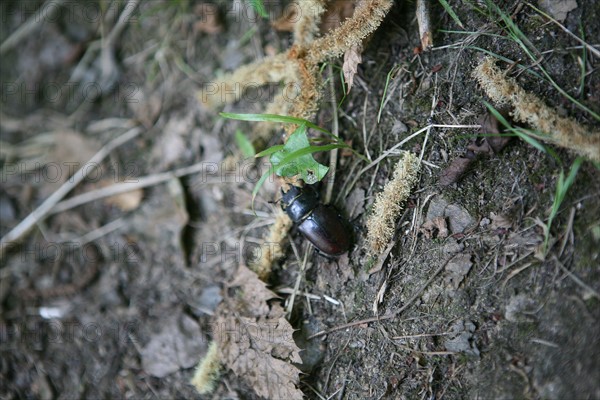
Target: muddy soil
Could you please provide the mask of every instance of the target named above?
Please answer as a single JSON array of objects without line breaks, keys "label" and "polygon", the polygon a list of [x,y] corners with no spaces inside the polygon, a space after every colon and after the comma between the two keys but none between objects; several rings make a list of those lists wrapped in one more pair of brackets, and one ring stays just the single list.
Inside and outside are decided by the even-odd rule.
[{"label": "muddy soil", "polygon": [[[555,146],[543,151],[516,137],[501,151],[475,160],[459,181],[441,188],[438,178],[452,160],[465,154],[480,130],[461,126],[480,124],[488,99],[472,77],[472,69],[489,53],[504,58],[497,65],[552,107],[600,135],[600,122],[541,77],[541,65],[565,92],[596,114],[600,113],[600,59],[526,3],[518,1],[497,2],[539,52],[540,63],[532,62],[485,2],[448,1],[463,27],[436,1],[432,10],[434,49],[421,50],[414,2],[398,1],[364,49],[351,92],[344,96],[340,76],[342,59],[331,62],[335,89],[336,114],[327,87],[315,121],[330,130],[332,117],[337,114],[340,135],[357,150],[373,159],[421,128],[435,124],[400,147],[423,157],[421,176],[398,223],[390,253],[376,258],[367,254],[364,226],[375,196],[389,180],[399,155],[393,153],[359,176],[363,163],[349,152],[341,152],[334,181],[334,205],[353,222],[355,243],[350,252],[334,260],[315,253],[295,229],[268,283],[286,302],[295,286],[306,251],[308,261],[290,317],[303,361],[300,388],[307,398],[506,399],[600,399],[600,173],[597,165],[584,161],[549,230],[545,232],[561,171],[567,175],[577,155]],[[104,145],[124,134],[132,136],[95,164],[97,171],[72,188],[66,199],[126,181],[138,182],[149,176],[159,181],[122,196],[97,198],[41,218],[15,247],[3,244],[0,274],[0,398],[257,398],[249,384],[224,367],[212,394],[200,396],[189,382],[212,337],[212,316],[239,264],[246,264],[273,222],[279,196],[278,180],[269,181],[259,192],[253,213],[251,203],[257,169],[249,160],[228,173],[159,175],[198,163],[216,165],[239,152],[235,130],[250,134],[253,125],[219,118],[218,111],[201,106],[195,97],[200,87],[241,66],[289,48],[291,33],[274,30],[270,22],[282,14],[284,4],[269,2],[270,19],[259,18],[245,3],[216,2],[217,20],[206,20],[197,2],[75,2],[3,2],[0,32],[3,45],[29,19],[38,20],[13,46],[2,50],[2,69],[0,235],[5,236],[65,182]],[[592,0],[552,1],[565,28],[599,50],[600,36],[600,4]],[[224,109],[239,112],[261,112],[277,90],[275,85]],[[279,133],[269,143],[280,144]]]}]

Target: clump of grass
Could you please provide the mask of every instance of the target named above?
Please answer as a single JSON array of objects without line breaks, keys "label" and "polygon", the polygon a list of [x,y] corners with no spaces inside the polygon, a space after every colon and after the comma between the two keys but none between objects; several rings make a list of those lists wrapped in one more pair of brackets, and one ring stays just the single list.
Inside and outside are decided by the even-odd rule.
[{"label": "clump of grass", "polygon": [[412,188],[417,182],[420,165],[419,160],[416,156],[409,152],[404,152],[404,156],[396,165],[392,179],[376,197],[372,213],[367,222],[367,241],[369,248],[371,254],[375,255],[381,253],[385,248],[394,235],[396,221],[402,210],[404,203],[409,196]]},{"label": "clump of grass", "polygon": [[537,96],[524,90],[514,79],[506,76],[495,64],[492,58],[487,57],[473,70],[473,75],[490,98],[497,104],[507,104],[513,107],[511,115],[515,121],[527,124],[544,135],[537,136],[542,140],[547,141],[571,150],[596,162],[600,162],[600,132],[593,132],[570,118],[560,117],[556,110],[548,106]]},{"label": "clump of grass", "polygon": [[565,177],[564,169],[561,169],[556,186],[556,189],[553,203],[547,224],[544,228],[544,235],[545,237],[543,249],[544,255],[547,252],[550,235],[550,229],[553,221],[556,216],[567,193],[574,182],[583,160],[580,156],[573,163],[566,178]]},{"label": "clump of grass", "polygon": [[208,350],[205,356],[198,365],[195,374],[190,382],[200,394],[210,394],[215,388],[218,377],[221,364],[219,357],[219,350],[216,342],[214,340],[209,346]]},{"label": "clump of grass", "polygon": [[544,232],[544,241],[542,251],[544,258],[548,251],[548,245],[550,237],[550,231],[553,221],[556,216],[565,197],[575,180],[576,176],[583,161],[583,157],[578,157],[571,166],[568,176],[565,179],[565,171],[562,159],[550,148],[541,143],[532,136],[543,137],[542,133],[532,131],[517,127],[513,127],[492,105],[486,103],[487,107],[492,114],[505,128],[508,133],[516,136],[540,151],[551,156],[561,165],[561,169],[556,186],[554,200],[547,223],[543,226]]}]

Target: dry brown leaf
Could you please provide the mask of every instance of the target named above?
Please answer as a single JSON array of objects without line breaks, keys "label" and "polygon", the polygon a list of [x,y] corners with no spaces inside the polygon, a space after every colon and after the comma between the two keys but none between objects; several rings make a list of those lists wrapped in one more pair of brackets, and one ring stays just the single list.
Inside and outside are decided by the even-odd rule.
[{"label": "dry brown leaf", "polygon": [[421,226],[420,231],[424,234],[426,238],[431,239],[435,237],[440,238],[447,238],[449,233],[446,219],[442,216],[438,216],[427,221]]},{"label": "dry brown leaf", "polygon": [[350,47],[344,54],[343,71],[344,77],[347,84],[347,88],[346,93],[349,93],[353,84],[354,75],[357,73],[358,64],[362,63],[362,56],[361,56],[363,48],[362,44]]},{"label": "dry brown leaf", "polygon": [[[352,0],[336,0],[329,5],[326,10],[321,19],[320,30],[321,34],[324,34],[335,29],[340,26],[342,22],[353,15],[356,1]],[[282,16],[271,23],[272,27],[278,31],[293,32],[295,24],[300,20],[300,15],[297,13],[301,10],[297,7],[286,7]]]},{"label": "dry brown leaf", "polygon": [[508,216],[500,214],[496,214],[492,212],[490,215],[491,223],[490,227],[492,230],[503,229],[510,229],[512,226],[512,222],[510,218]]},{"label": "dry brown leaf", "polygon": [[226,365],[240,378],[250,385],[258,395],[270,399],[303,399],[302,392],[297,388],[300,370],[291,363],[301,363],[299,350],[292,337],[294,330],[284,316],[284,309],[278,303],[268,304],[267,301],[277,297],[275,293],[269,290],[256,274],[243,265],[239,267],[235,280],[230,284],[229,289],[234,289],[235,293],[220,305],[216,311],[215,330],[212,335],[218,343],[222,361]]}]

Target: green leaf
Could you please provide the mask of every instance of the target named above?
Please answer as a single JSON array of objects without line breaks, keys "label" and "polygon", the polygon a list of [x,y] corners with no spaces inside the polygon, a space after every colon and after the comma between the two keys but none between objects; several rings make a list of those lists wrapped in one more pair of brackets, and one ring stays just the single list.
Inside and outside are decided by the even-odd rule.
[{"label": "green leaf", "polygon": [[565,180],[564,170],[561,169],[556,186],[554,201],[551,210],[545,230],[544,251],[546,253],[550,235],[550,229],[564,199],[570,188],[573,184],[584,159],[582,157],[578,157],[573,163],[566,179]]},{"label": "green leaf", "polygon": [[451,17],[460,27],[464,29],[464,25],[463,24],[457,15],[446,0],[439,0],[439,1],[443,7],[448,13]]},{"label": "green leaf", "polygon": [[265,8],[262,0],[249,0],[249,1],[251,5],[259,15],[263,18],[268,18],[269,16]]},{"label": "green leaf", "polygon": [[311,153],[318,151],[322,151],[328,146],[311,146],[306,134],[307,126],[303,124],[291,134],[287,141],[281,150],[272,154],[270,160],[275,169],[275,173],[280,176],[290,177],[300,174],[306,183],[311,184],[318,182],[324,177],[329,168],[320,164],[312,157]]},{"label": "green leaf", "polygon": [[274,167],[270,166],[268,170],[263,174],[255,186],[252,192],[252,196],[251,205],[253,212],[254,210],[254,206],[255,198],[258,193],[258,192],[268,177],[272,175],[274,172]]},{"label": "green leaf", "polygon": [[243,134],[241,130],[237,129],[235,133],[235,138],[238,146],[244,157],[246,158],[255,156],[256,152],[251,142],[246,135]]},{"label": "green leaf", "polygon": [[274,153],[281,150],[285,146],[281,145],[274,145],[262,151],[255,155],[256,158],[258,158],[273,154]]},{"label": "green leaf", "polygon": [[278,115],[274,114],[245,114],[231,113],[221,112],[219,115],[223,117],[236,120],[260,122],[290,123],[300,125],[305,125],[309,128],[311,128],[327,134],[336,138],[338,138],[327,130],[309,121],[304,119],[287,116]]}]

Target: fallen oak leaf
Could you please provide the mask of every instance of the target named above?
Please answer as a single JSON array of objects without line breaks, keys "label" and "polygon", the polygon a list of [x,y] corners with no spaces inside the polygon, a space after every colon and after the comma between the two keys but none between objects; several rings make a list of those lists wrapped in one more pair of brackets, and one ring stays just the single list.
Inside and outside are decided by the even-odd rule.
[{"label": "fallen oak leaf", "polygon": [[301,363],[300,350],[292,338],[294,330],[285,318],[283,308],[277,303],[268,304],[267,301],[278,297],[275,293],[269,290],[256,274],[243,265],[239,267],[236,278],[228,287],[230,296],[217,308],[213,336],[218,345],[222,361],[237,376],[251,386],[258,395],[270,399],[303,399],[303,393],[298,388],[300,370],[293,363]]}]

